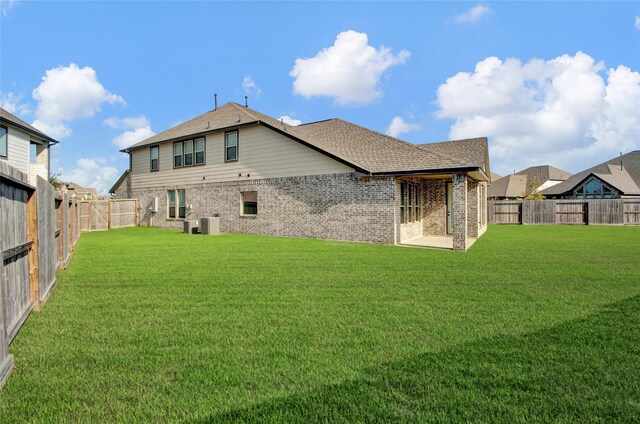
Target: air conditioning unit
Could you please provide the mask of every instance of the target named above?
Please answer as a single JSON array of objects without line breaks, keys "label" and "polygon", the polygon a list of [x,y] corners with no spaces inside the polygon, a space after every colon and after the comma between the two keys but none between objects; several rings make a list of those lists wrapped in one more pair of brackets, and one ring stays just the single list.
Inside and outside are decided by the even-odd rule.
[{"label": "air conditioning unit", "polygon": [[200,233],[204,235],[216,235],[220,233],[219,226],[219,217],[207,217],[200,219]]},{"label": "air conditioning unit", "polygon": [[154,197],[151,203],[150,210],[153,213],[157,213],[158,211],[158,197]]}]

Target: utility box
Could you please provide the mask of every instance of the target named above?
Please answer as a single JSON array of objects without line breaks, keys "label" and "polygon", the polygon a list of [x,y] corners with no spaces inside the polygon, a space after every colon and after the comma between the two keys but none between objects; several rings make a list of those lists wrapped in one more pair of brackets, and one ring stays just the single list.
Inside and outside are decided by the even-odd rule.
[{"label": "utility box", "polygon": [[200,230],[201,234],[206,235],[218,235],[220,232],[219,217],[207,217],[200,219]]},{"label": "utility box", "polygon": [[197,220],[185,220],[183,223],[184,229],[184,233],[189,234],[197,234],[199,229]]},{"label": "utility box", "polygon": [[158,212],[158,197],[154,197],[152,200],[151,204],[150,209],[151,212],[156,213]]}]

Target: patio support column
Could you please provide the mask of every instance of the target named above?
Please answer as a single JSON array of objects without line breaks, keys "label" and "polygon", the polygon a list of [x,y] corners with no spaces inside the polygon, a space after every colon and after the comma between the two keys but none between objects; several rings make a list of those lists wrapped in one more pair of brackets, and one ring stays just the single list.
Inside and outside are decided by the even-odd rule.
[{"label": "patio support column", "polygon": [[453,244],[453,250],[458,251],[466,251],[468,246],[467,242],[468,238],[467,229],[467,178],[466,174],[453,174],[452,184],[453,188],[453,213],[452,222]]}]

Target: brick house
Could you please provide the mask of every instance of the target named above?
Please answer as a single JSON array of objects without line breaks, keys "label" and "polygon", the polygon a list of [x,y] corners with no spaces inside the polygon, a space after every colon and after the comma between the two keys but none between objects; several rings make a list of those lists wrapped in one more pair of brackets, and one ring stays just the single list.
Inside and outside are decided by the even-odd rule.
[{"label": "brick house", "polygon": [[140,219],[142,224],[180,229],[184,220],[219,215],[221,231],[376,243],[442,246],[463,251],[487,229],[486,196],[490,173],[486,138],[414,145],[338,119],[333,119],[296,126],[292,126],[235,103],[227,104],[122,150],[130,155],[128,181],[120,181],[115,188],[127,186],[130,196],[139,199],[141,207]]}]

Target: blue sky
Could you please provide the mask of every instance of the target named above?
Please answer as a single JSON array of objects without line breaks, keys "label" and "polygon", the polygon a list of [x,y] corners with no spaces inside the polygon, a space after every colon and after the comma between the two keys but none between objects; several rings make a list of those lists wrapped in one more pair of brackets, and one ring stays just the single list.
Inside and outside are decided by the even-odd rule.
[{"label": "blue sky", "polygon": [[550,164],[574,173],[618,154],[640,148],[640,6],[639,2],[494,2],[233,2],[39,2],[2,0],[0,39],[0,99],[2,106],[61,141],[53,153],[52,170],[83,185],[92,185],[105,192],[129,164],[119,148],[212,109],[214,92],[220,105],[229,101],[241,103],[248,94],[250,107],[274,117],[307,122],[337,117],[416,143],[488,135],[492,170],[504,174],[533,165]]}]

